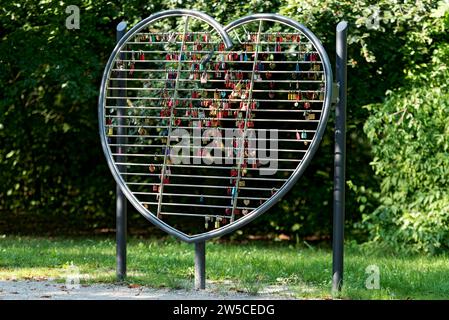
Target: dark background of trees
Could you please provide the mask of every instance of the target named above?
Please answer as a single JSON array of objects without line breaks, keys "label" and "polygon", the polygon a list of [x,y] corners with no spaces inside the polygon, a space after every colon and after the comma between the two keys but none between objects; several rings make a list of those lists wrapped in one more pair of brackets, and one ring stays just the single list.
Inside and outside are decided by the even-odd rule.
[{"label": "dark background of trees", "polygon": [[[382,146],[382,140],[368,139],[363,127],[370,120],[365,130],[383,130],[385,124],[373,121],[383,116],[384,108],[402,103],[385,102],[387,90],[395,92],[411,87],[417,78],[412,76],[428,70],[436,49],[448,40],[443,27],[447,22],[447,8],[436,1],[421,1],[419,5],[388,0],[376,1],[339,1],[335,0],[303,1],[208,1],[204,0],[172,1],[133,0],[121,1],[53,1],[45,3],[34,1],[1,1],[0,8],[0,231],[27,234],[91,233],[114,229],[115,185],[100,148],[97,120],[97,101],[102,71],[115,43],[115,27],[122,19],[132,25],[152,13],[171,8],[186,8],[204,11],[225,24],[238,17],[259,12],[281,13],[306,25],[321,39],[334,65],[335,27],[339,21],[346,20],[350,23],[348,91],[347,231],[349,235],[358,240],[372,239],[379,235],[375,222],[368,219],[384,202],[381,191],[384,175],[374,165],[375,173],[370,164],[383,151],[371,147],[376,143]],[[304,176],[282,202],[236,234],[242,236],[250,234],[285,234],[294,239],[328,239],[331,233],[332,215],[333,115],[319,150]],[[67,5],[76,5],[80,7],[81,24],[79,30],[68,30],[65,26]],[[156,232],[144,218],[130,209],[129,224],[133,230]],[[380,13],[379,25],[372,27],[369,19],[375,18],[376,7]],[[389,217],[385,224],[395,225],[394,217]],[[388,167],[392,162],[385,162],[383,166]]]}]

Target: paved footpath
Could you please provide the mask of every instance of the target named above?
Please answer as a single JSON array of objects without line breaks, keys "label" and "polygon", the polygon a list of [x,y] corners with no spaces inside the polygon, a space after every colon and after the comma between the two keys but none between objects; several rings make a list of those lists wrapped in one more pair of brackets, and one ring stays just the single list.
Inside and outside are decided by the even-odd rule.
[{"label": "paved footpath", "polygon": [[199,291],[193,290],[184,290],[156,289],[142,286],[132,285],[104,284],[83,285],[72,288],[66,287],[65,283],[60,283],[50,280],[34,281],[36,280],[0,280],[0,300],[107,300],[136,300],[140,299],[173,300],[181,299],[190,300],[204,299],[211,300],[225,300],[229,299],[248,300],[257,300],[292,299],[287,293],[282,294],[283,288],[268,288],[258,295],[250,295],[233,291],[213,290],[208,289]]}]

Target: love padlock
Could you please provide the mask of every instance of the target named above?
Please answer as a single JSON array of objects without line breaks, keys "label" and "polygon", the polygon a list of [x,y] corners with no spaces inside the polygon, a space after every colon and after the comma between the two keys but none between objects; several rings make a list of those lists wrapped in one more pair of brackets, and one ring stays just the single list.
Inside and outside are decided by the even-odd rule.
[{"label": "love padlock", "polygon": [[[249,142],[250,134],[273,128],[282,131],[277,148],[279,152],[289,152],[286,161],[298,160],[297,168],[287,167],[291,174],[285,173],[286,181],[296,180],[303,170],[297,170],[307,165],[308,161],[302,161],[305,154],[315,153],[317,143],[311,142],[322,137],[324,125],[328,117],[329,99],[332,90],[328,59],[320,43],[304,29],[288,19],[278,20],[277,15],[270,16],[270,28],[261,28],[260,32],[246,24],[261,21],[259,16],[249,16],[224,28],[206,15],[186,10],[170,11],[169,19],[179,19],[188,16],[190,21],[184,25],[186,32],[181,28],[171,31],[164,30],[163,15],[159,24],[150,19],[144,29],[133,29],[134,37],[127,36],[113,54],[103,81],[100,107],[102,111],[102,143],[110,147],[103,149],[113,161],[120,161],[113,153],[117,144],[123,144],[129,168],[125,173],[119,172],[120,164],[114,166],[115,176],[123,176],[117,182],[133,203],[145,208],[142,214],[164,230],[188,242],[198,241],[199,235],[191,230],[178,230],[167,221],[158,221],[167,214],[179,214],[177,226],[183,226],[182,219],[190,214],[204,217],[201,240],[226,233],[228,225],[238,226],[253,219],[252,212],[262,213],[267,206],[256,208],[269,200],[278,201],[282,195],[279,190],[290,189],[293,183],[276,184],[274,189],[271,180],[264,177],[253,146]],[[175,152],[175,143],[185,142],[175,131],[186,130],[190,135],[205,126],[221,133],[218,138],[207,133],[208,140],[202,141],[204,134],[198,135],[199,146],[191,142],[186,147],[195,164],[175,162],[171,157]],[[115,90],[109,90],[109,84],[116,84],[116,78],[131,78],[127,74],[136,76],[124,91],[130,103],[108,105],[109,100],[120,98]],[[202,160],[209,160],[218,149],[224,150],[220,154],[233,162],[212,162],[210,166],[203,164]],[[311,148],[300,146],[301,152],[294,154],[288,150],[295,148],[290,141],[296,137],[303,144],[310,143]],[[118,138],[105,140],[105,135],[113,135],[117,126],[122,126]],[[198,20],[201,26],[210,24],[209,32],[202,32],[194,20]],[[223,139],[226,128],[232,130],[235,135]],[[153,192],[142,192],[146,184]],[[282,162],[280,166],[283,171],[288,164]],[[125,60],[120,59],[122,53],[128,54]],[[117,105],[124,109],[121,117]],[[169,166],[177,172],[171,176]],[[108,118],[118,122],[107,123]],[[214,232],[214,226],[223,230]],[[137,185],[132,187],[122,181]],[[160,205],[146,205],[155,202]],[[235,49],[230,51],[232,43]]]}]

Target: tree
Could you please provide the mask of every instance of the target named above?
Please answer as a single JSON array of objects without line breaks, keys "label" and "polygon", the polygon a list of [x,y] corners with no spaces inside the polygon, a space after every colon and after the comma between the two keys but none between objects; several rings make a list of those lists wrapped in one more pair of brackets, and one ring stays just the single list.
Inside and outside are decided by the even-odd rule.
[{"label": "tree", "polygon": [[374,158],[371,164],[381,180],[380,206],[370,215],[364,215],[364,224],[370,231],[373,240],[384,242],[397,248],[409,249],[433,253],[449,248],[449,173],[449,85],[449,49],[447,31],[449,24],[449,4],[441,3],[439,9],[432,12],[433,21],[429,25],[429,35],[433,40],[429,50],[432,54],[432,60],[425,64],[419,64],[409,72],[407,86],[389,93],[385,103],[372,105],[367,108],[371,114],[366,123],[364,129],[372,145]]}]

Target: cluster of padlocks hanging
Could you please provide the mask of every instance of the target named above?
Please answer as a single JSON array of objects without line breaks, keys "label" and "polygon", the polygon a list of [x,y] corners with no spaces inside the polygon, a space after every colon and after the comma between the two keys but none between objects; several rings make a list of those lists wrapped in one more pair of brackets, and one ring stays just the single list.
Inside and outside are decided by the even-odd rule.
[{"label": "cluster of padlocks hanging", "polygon": [[[200,17],[188,14],[158,19],[140,27],[127,37],[112,60],[102,108],[105,139],[115,170],[140,211],[151,219],[155,217],[169,225],[179,225],[180,218],[186,218],[187,224],[196,226],[191,233],[206,232],[226,226],[254,212],[275,198],[278,191],[282,189],[314,150],[327,120],[329,68],[323,61],[323,51],[317,41],[304,29],[271,19],[251,19],[230,26],[225,32],[234,45],[229,49],[221,31]],[[125,98],[117,95],[119,81],[126,81]],[[114,150],[119,147],[124,149],[119,153]],[[127,101],[119,106],[117,101]]]}]

